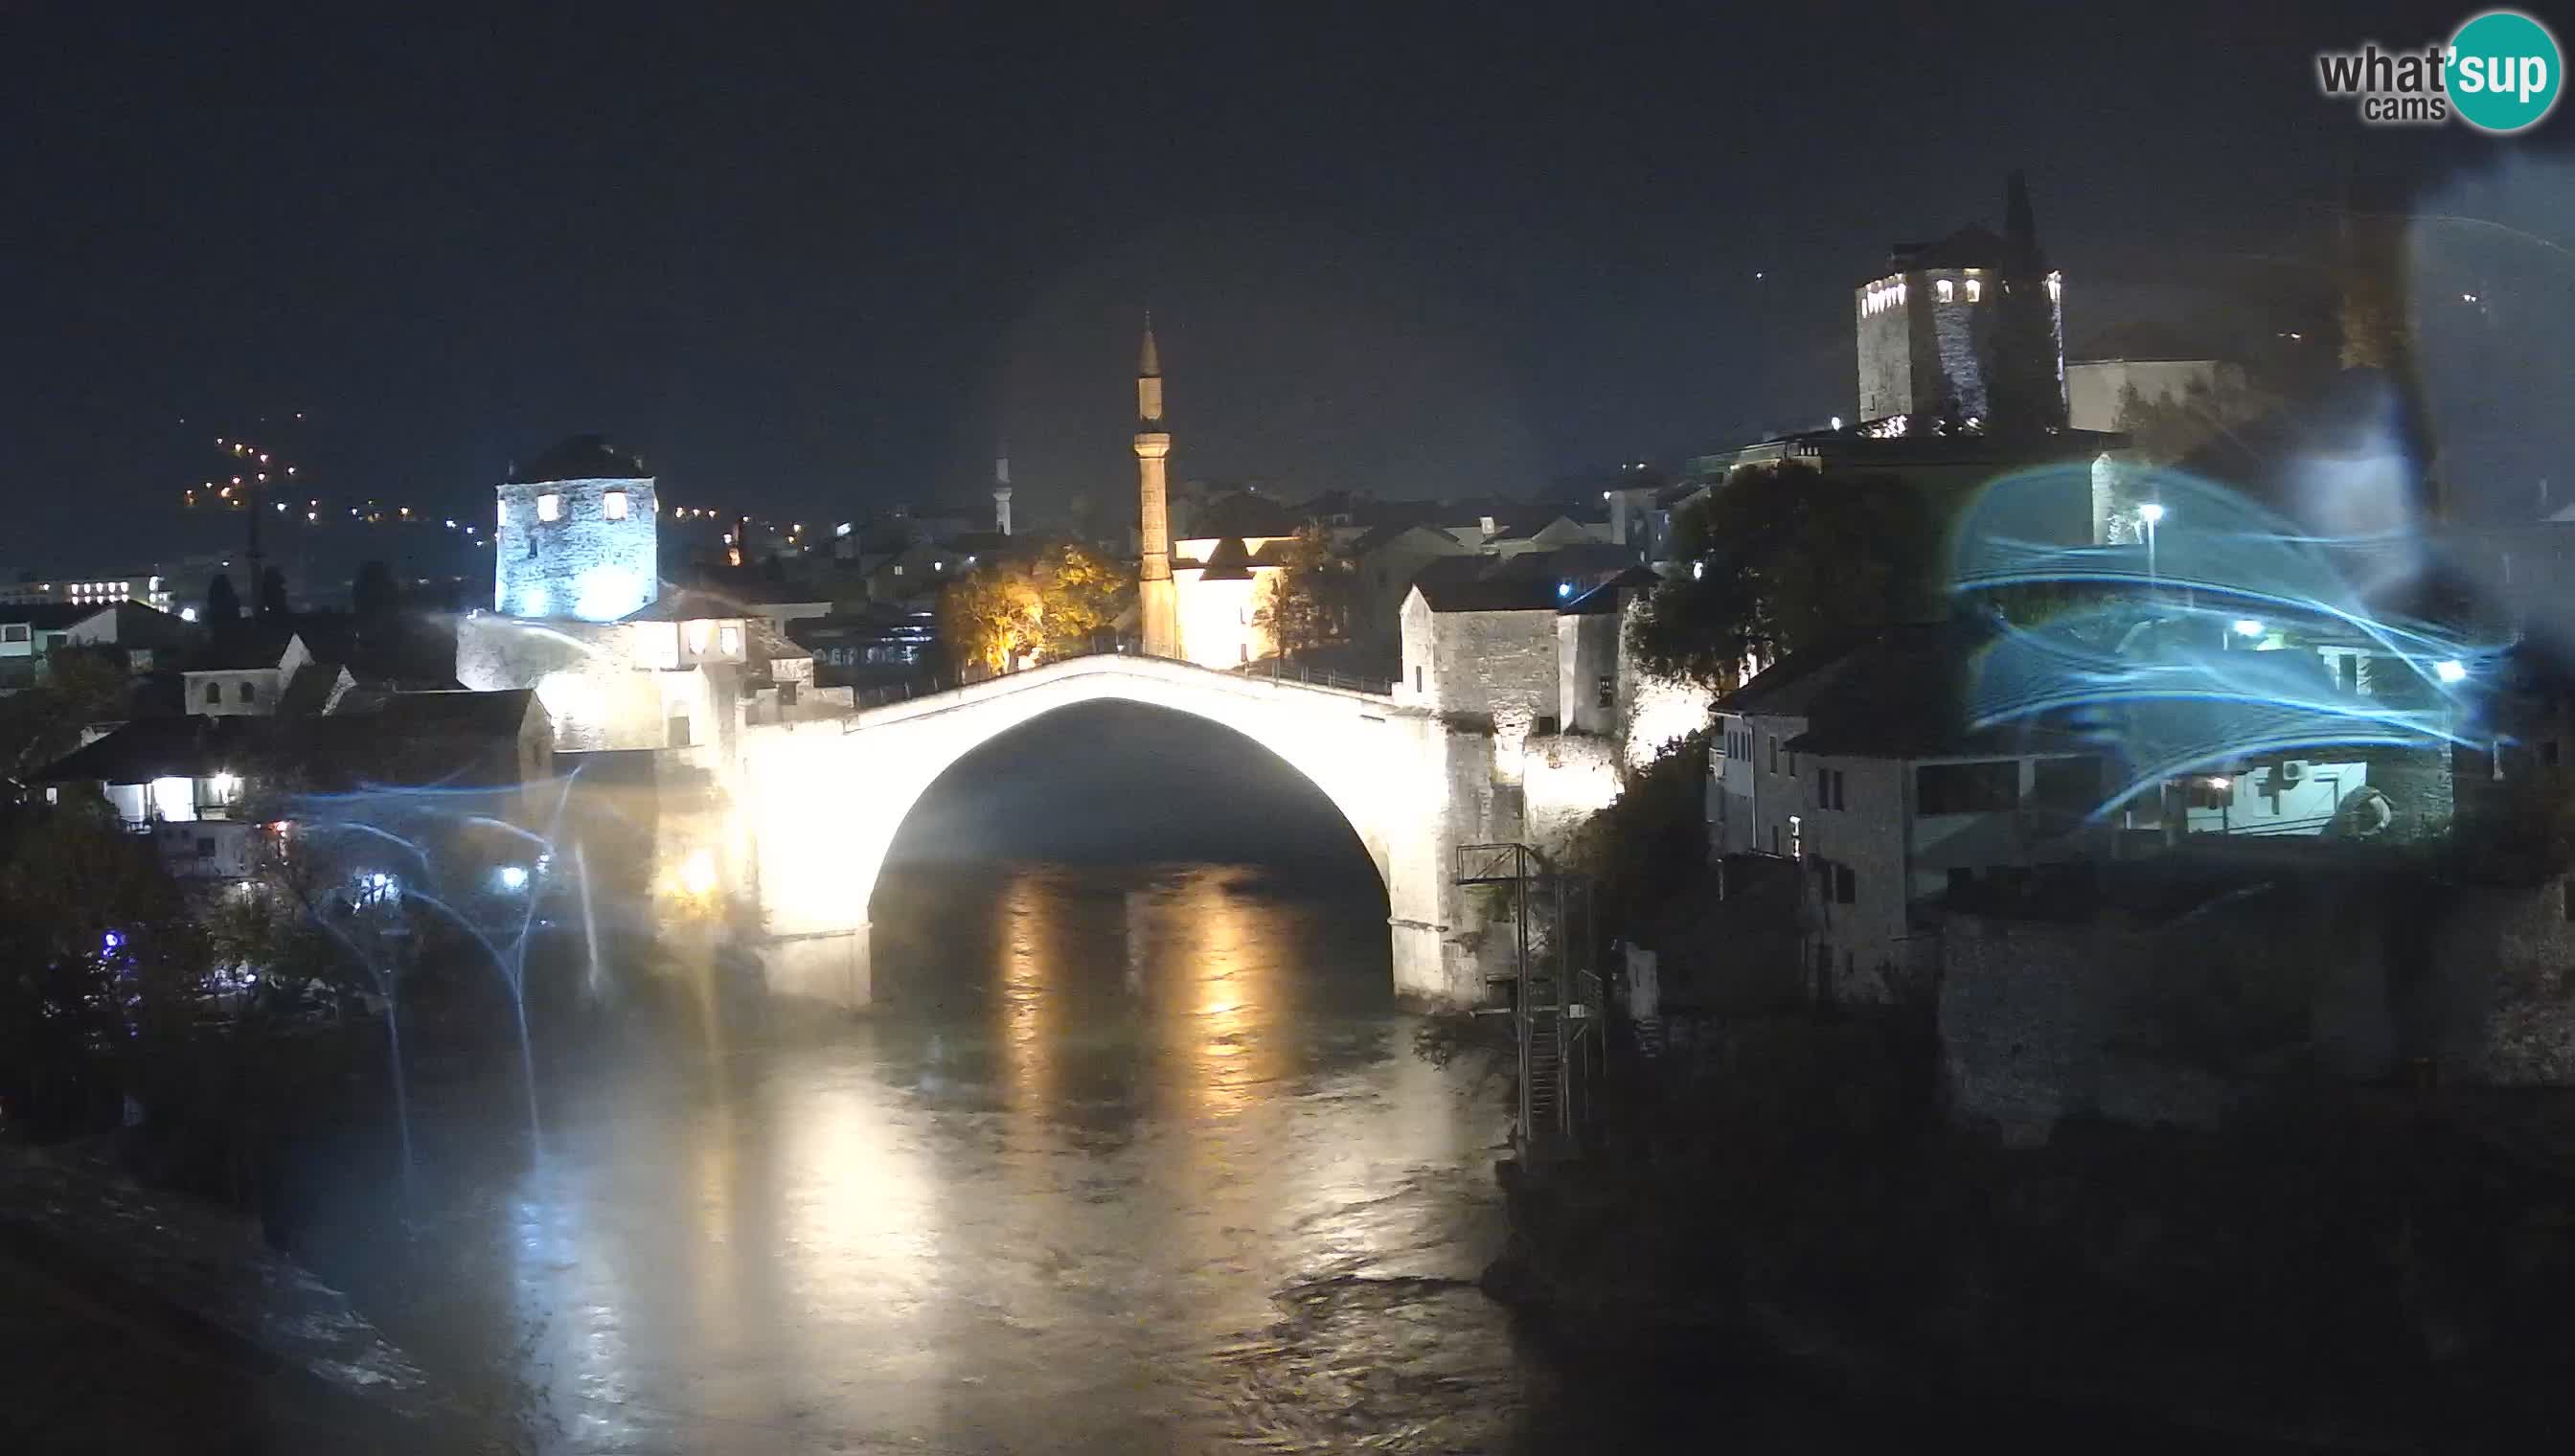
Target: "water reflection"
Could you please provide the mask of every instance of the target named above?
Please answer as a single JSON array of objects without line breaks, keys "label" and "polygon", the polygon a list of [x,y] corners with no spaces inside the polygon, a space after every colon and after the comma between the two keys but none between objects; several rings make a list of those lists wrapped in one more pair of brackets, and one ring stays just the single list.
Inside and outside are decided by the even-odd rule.
[{"label": "water reflection", "polygon": [[[543,1157],[489,1203],[452,1208],[450,1284],[499,1283],[499,1300],[408,1286],[387,1323],[437,1365],[483,1371],[493,1403],[519,1406],[520,1445],[570,1451],[929,1449],[942,1451],[1334,1450],[1372,1439],[1405,1449],[1500,1447],[1532,1381],[1497,1312],[1466,1284],[1498,1236],[1486,1159],[1500,1124],[1491,1096],[1415,1062],[1388,992],[1381,906],[1365,893],[1312,895],[1240,868],[1197,866],[1108,875],[1046,869],[917,877],[878,897],[880,1014],[786,1038],[679,1032],[560,1077]],[[487,1262],[471,1247],[478,1206],[490,1210]]]}]

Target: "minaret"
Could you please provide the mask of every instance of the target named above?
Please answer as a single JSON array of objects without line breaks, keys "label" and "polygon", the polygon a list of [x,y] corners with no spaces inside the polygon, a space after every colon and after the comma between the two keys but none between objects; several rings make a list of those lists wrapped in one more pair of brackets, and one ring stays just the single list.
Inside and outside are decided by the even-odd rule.
[{"label": "minaret", "polygon": [[1149,312],[1140,353],[1138,380],[1139,419],[1134,444],[1140,471],[1140,608],[1143,651],[1147,656],[1176,659],[1183,657],[1175,585],[1171,573],[1166,466],[1172,440],[1164,427],[1163,381]]},{"label": "minaret", "polygon": [[1006,443],[997,456],[995,480],[992,492],[996,511],[996,531],[1005,538],[1012,535],[1012,516],[1011,512],[1012,490],[1009,460]]}]

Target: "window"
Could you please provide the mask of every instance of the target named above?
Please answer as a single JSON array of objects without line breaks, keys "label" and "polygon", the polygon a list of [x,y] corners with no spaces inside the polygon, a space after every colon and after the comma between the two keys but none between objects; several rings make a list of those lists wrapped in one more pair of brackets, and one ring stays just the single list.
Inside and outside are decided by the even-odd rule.
[{"label": "window", "polygon": [[1855,898],[1855,872],[1849,864],[1836,862],[1831,867],[1833,901],[1842,904],[1854,903]]},{"label": "window", "polygon": [[1981,302],[1981,280],[1970,278],[1965,281],[1965,293],[1966,301],[1970,303]]},{"label": "window", "polygon": [[1773,734],[1768,740],[1769,771],[1774,773],[1778,771],[1779,765],[1779,739]]},{"label": "window", "polygon": [[214,857],[216,849],[216,840],[209,836],[198,836],[195,841],[195,856],[202,859]]},{"label": "window", "polygon": [[782,708],[794,708],[798,703],[800,685],[792,680],[778,684],[779,703]]},{"label": "window", "polygon": [[509,510],[507,501],[498,502],[497,516],[497,525],[506,526],[509,521]]},{"label": "window", "polygon": [[702,655],[706,651],[713,626],[707,621],[699,620],[687,623],[685,627],[685,636],[689,652],[694,655]]},{"label": "window", "polygon": [[256,702],[257,696],[256,686],[245,680],[236,687],[236,701],[241,704],[251,704]]},{"label": "window", "polygon": [[1821,808],[1840,809],[1844,807],[1842,770],[1818,767],[1816,771],[1815,804]]},{"label": "window", "polygon": [[1954,286],[1951,280],[1941,279],[1936,282],[1935,287],[1937,301],[1941,303],[1949,303],[1953,301]]},{"label": "window", "polygon": [[30,626],[25,624],[0,625],[0,643],[28,643],[31,638]]},{"label": "window", "polygon": [[618,521],[627,519],[629,507],[627,494],[621,490],[613,490],[603,493],[602,502],[604,519]]},{"label": "window", "polygon": [[210,682],[204,688],[204,701],[206,705],[211,706],[219,705],[221,701],[221,684]]},{"label": "window", "polygon": [[1923,815],[2011,811],[2018,805],[2019,764],[2013,760],[1921,765],[1916,771],[1916,813]]},{"label": "window", "polygon": [[720,652],[727,656],[739,655],[742,646],[741,631],[739,627],[728,625],[720,629],[719,638]]},{"label": "window", "polygon": [[537,502],[537,515],[540,522],[554,522],[561,518],[562,497],[558,494],[548,493],[539,496]]},{"label": "window", "polygon": [[1789,857],[1794,858],[1802,858],[1802,817],[1797,815],[1790,815],[1787,820],[1789,841]]},{"label": "window", "polygon": [[1615,705],[1615,681],[1613,675],[1602,675],[1597,678],[1596,691],[1596,706],[1603,711],[1613,709]]},{"label": "window", "polygon": [[1422,693],[1424,689],[1424,671],[1420,666],[1416,665],[1413,670],[1413,689],[1416,694]]}]

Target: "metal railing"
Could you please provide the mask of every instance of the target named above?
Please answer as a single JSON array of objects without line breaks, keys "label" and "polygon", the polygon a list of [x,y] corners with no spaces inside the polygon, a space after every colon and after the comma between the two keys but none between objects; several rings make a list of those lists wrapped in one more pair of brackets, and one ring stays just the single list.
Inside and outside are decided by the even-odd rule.
[{"label": "metal railing", "polygon": [[1267,679],[1280,682],[1291,682],[1378,697],[1389,697],[1391,679],[1358,677],[1325,670],[1319,671],[1302,665],[1289,669],[1274,659],[1265,664],[1247,664],[1232,670],[1238,676]]}]

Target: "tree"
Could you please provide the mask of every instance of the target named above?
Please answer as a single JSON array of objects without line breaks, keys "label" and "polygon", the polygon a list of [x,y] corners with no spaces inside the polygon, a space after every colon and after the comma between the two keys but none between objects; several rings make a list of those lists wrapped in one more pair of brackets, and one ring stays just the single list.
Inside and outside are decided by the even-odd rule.
[{"label": "tree", "polygon": [[2115,429],[2129,437],[2129,455],[2143,463],[2169,466],[2190,456],[2211,439],[2267,412],[2279,402],[2253,389],[2236,370],[2222,371],[2213,381],[2206,376],[2192,378],[2181,392],[2146,399],[2133,383],[2121,389]]},{"label": "tree", "polygon": [[258,580],[257,615],[262,618],[276,618],[285,616],[289,611],[286,579],[281,569],[271,567],[263,569]]},{"label": "tree", "polygon": [[400,608],[399,589],[386,563],[380,560],[370,560],[360,566],[352,587],[352,606],[354,618],[364,623],[382,623],[394,617]]},{"label": "tree", "polygon": [[1124,570],[1076,542],[1047,545],[1032,557],[991,561],[951,583],[941,596],[938,612],[942,636],[954,661],[1000,672],[1093,651],[1100,636],[1115,626],[1129,588]]},{"label": "tree", "polygon": [[122,659],[113,649],[58,647],[45,660],[45,677],[32,688],[0,698],[0,775],[38,767],[80,746],[80,731],[90,725],[127,718],[132,683]]},{"label": "tree", "polygon": [[242,614],[242,605],[239,596],[228,575],[218,573],[209,585],[204,604],[204,615],[209,622],[238,621]]},{"label": "tree", "polygon": [[1767,660],[1873,628],[1928,619],[1937,614],[1936,543],[1932,514],[1919,493],[1907,483],[1878,477],[1843,476],[1792,465],[1741,469],[1677,516],[1673,529],[1673,556],[1680,569],[1650,595],[1630,627],[1629,645],[1645,670],[1722,689],[1735,687],[1747,659]]},{"label": "tree", "polygon": [[1254,624],[1270,635],[1282,660],[1343,641],[1350,574],[1348,563],[1330,552],[1328,541],[1319,524],[1307,523],[1281,550],[1281,568],[1272,581],[1272,588],[1257,612]]},{"label": "tree", "polygon": [[149,1068],[185,1019],[180,1014],[204,964],[202,936],[149,840],[123,832],[103,799],[16,808],[0,826],[0,1103],[29,1115],[40,1130],[68,1131],[112,1121],[119,1094]]}]

